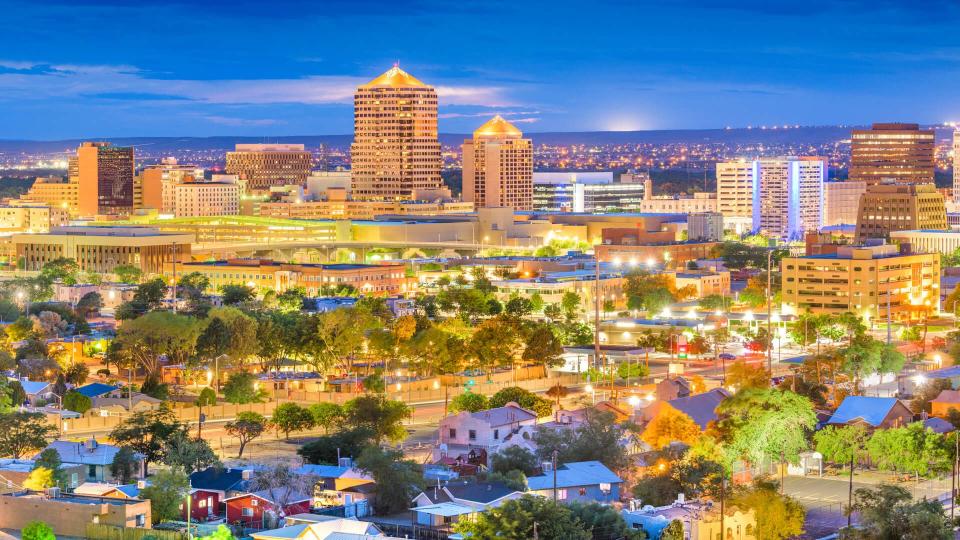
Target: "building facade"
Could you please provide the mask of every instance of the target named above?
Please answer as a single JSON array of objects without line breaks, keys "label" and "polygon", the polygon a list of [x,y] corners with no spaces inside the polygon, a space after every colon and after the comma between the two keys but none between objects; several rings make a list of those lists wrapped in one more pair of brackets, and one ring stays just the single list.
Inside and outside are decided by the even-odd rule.
[{"label": "building facade", "polygon": [[860,197],[866,190],[866,182],[858,181],[847,181],[839,182],[824,182],[823,203],[823,211],[824,215],[823,226],[852,225],[857,222],[857,209],[859,205]]},{"label": "building facade", "polygon": [[910,244],[915,251],[932,253],[937,252],[944,254],[950,254],[960,248],[960,231],[948,230],[903,230],[899,231],[891,231],[889,236],[891,242],[899,244]]},{"label": "building facade", "polygon": [[898,183],[925,184],[934,182],[935,160],[935,130],[921,130],[918,124],[902,123],[874,123],[871,129],[853,130],[851,141],[851,161],[848,178],[852,181],[861,181],[869,185],[884,183]]},{"label": "building facade", "polygon": [[827,176],[827,163],[822,158],[799,158],[765,159],[756,161],[753,188],[753,229],[773,237],[785,239],[802,239],[805,232],[818,230],[822,225],[822,210],[823,184]]},{"label": "building facade", "polygon": [[717,210],[726,218],[747,218],[752,220],[753,215],[754,161],[740,160],[720,162],[716,164],[717,199]]},{"label": "building facade", "polygon": [[354,98],[354,140],[351,146],[352,180],[352,192],[355,199],[383,199],[416,200],[431,192],[441,190],[442,184],[440,174],[442,163],[437,127],[438,106],[436,90],[395,66],[368,83],[357,88]]},{"label": "building facade", "polygon": [[41,203],[51,206],[59,207],[68,211],[69,215],[73,217],[79,215],[79,184],[73,179],[52,176],[50,177],[38,177],[27,193],[21,196],[21,200],[28,203]]},{"label": "building facade", "polygon": [[687,240],[719,241],[723,239],[724,227],[724,222],[723,215],[718,212],[690,213],[687,218]]},{"label": "building facade", "polygon": [[645,198],[640,204],[639,211],[646,213],[677,213],[686,214],[710,212],[718,212],[718,202],[715,193],[700,192],[694,193],[692,197],[671,197],[667,196],[647,197],[647,192],[650,188],[650,184],[646,184],[644,194]]},{"label": "building facade", "polygon": [[534,211],[551,212],[600,213],[639,211],[644,201],[645,184],[641,183],[623,183],[613,182],[613,172],[577,172],[573,173],[535,172],[533,176],[533,207]]},{"label": "building facade", "polygon": [[471,213],[474,209],[474,203],[455,201],[357,201],[343,198],[331,200],[295,202],[263,202],[258,207],[259,215],[265,217],[325,220],[323,219],[344,220],[348,219],[367,220],[386,214],[420,216]]},{"label": "building facade", "polygon": [[[407,278],[404,264],[289,264],[266,259],[229,259],[217,261],[193,262],[178,265],[178,272],[184,273],[197,272],[209,278],[211,290],[217,290],[224,285],[244,285],[260,290],[272,290],[280,293],[290,288],[303,287],[309,296],[323,296],[344,285],[350,286],[360,294],[372,296],[391,296],[405,294],[412,291],[416,282],[413,278]],[[166,273],[172,276],[172,265],[167,265]]]},{"label": "building facade", "polygon": [[784,313],[839,313],[850,312],[873,319],[889,317],[897,321],[919,321],[939,309],[940,253],[914,253],[903,247],[892,245],[872,246],[839,246],[835,254],[783,258],[781,265]]},{"label": "building facade", "polygon": [[239,215],[240,186],[235,183],[227,182],[186,182],[175,185],[175,201],[174,208],[176,217],[194,217],[232,215]]},{"label": "building facade", "polygon": [[937,191],[933,184],[883,184],[870,186],[860,199],[856,227],[856,243],[872,238],[888,238],[891,232],[901,230],[944,230],[948,228],[946,217],[945,201],[943,195]]},{"label": "building facade", "polygon": [[952,145],[953,181],[952,197],[955,204],[960,205],[960,129],[956,129],[953,134]]},{"label": "building facade", "polygon": [[497,114],[474,132],[472,139],[465,140],[463,144],[463,201],[473,202],[477,207],[508,207],[518,210],[531,210],[533,206],[533,146],[531,140],[523,138],[521,131]]},{"label": "building facade", "polygon": [[176,206],[176,186],[182,183],[197,181],[204,179],[204,170],[193,165],[179,164],[176,158],[172,157],[162,158],[161,164],[145,166],[139,174],[139,195],[136,207],[156,209],[159,213],[174,214]]},{"label": "building facade", "polygon": [[259,193],[267,191],[272,186],[295,184],[304,185],[312,166],[312,154],[301,144],[236,144],[235,151],[226,153],[226,173],[238,176],[241,185],[246,193]]},{"label": "building facade", "polygon": [[72,180],[78,184],[78,214],[85,216],[93,216],[98,214],[121,215],[131,213],[134,205],[134,149],[130,147],[117,147],[105,142],[84,142],[78,148],[75,156],[70,158],[69,170]]},{"label": "building facade", "polygon": [[46,263],[61,257],[74,259],[82,271],[104,273],[110,273],[119,265],[127,264],[137,266],[146,274],[157,274],[163,272],[163,265],[176,257],[178,261],[188,260],[194,239],[194,235],[182,234],[164,234],[154,228],[144,227],[58,227],[45,234],[20,234],[13,237],[17,258],[23,261],[24,269],[30,271],[40,271]]}]

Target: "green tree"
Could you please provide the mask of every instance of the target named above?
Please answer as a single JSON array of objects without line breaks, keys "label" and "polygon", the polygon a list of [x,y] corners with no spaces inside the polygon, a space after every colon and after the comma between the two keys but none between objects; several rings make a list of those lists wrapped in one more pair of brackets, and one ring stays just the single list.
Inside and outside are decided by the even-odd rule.
[{"label": "green tree", "polygon": [[175,433],[166,442],[163,461],[166,465],[184,470],[188,475],[211,466],[222,467],[219,459],[206,440],[198,438],[190,438],[185,431]]},{"label": "green tree", "polygon": [[627,427],[617,423],[612,413],[586,408],[584,423],[573,430],[555,430],[540,426],[534,431],[533,439],[537,446],[537,456],[542,461],[552,460],[553,451],[557,451],[558,461],[562,463],[594,460],[599,461],[614,471],[621,471],[630,467],[630,459],[625,448],[621,443],[627,433]]},{"label": "green tree", "polygon": [[748,510],[753,510],[756,522],[756,537],[771,540],[783,540],[800,536],[804,533],[804,524],[806,512],[802,505],[794,499],[778,494],[776,483],[759,481],[750,489],[737,493],[731,500],[731,505]]},{"label": "green tree", "polygon": [[21,531],[21,536],[22,540],[56,540],[56,537],[51,527],[47,524],[38,520],[34,520],[27,523]]},{"label": "green tree", "polygon": [[487,374],[497,367],[514,367],[516,361],[523,349],[516,326],[512,321],[499,317],[495,317],[482,322],[467,344],[466,354],[475,368]]},{"label": "green tree", "polygon": [[524,361],[547,367],[554,367],[562,364],[563,360],[562,355],[564,351],[562,344],[548,324],[537,324],[532,330],[528,332],[525,339],[526,346],[521,357]]},{"label": "green tree", "polygon": [[23,487],[32,491],[42,491],[55,486],[56,484],[53,470],[43,467],[38,468],[34,467],[23,482]]},{"label": "green tree", "polygon": [[27,399],[26,391],[24,389],[20,381],[15,380],[9,382],[7,385],[10,404],[17,406],[19,406],[25,403]]},{"label": "green tree", "polygon": [[313,427],[313,417],[309,410],[293,402],[279,404],[275,409],[272,419],[272,423],[276,426],[278,430],[284,432],[285,438],[289,440],[289,433],[303,431]]},{"label": "green tree", "polygon": [[116,318],[120,320],[125,320],[134,319],[159,308],[167,294],[168,287],[161,277],[145,282],[139,284],[133,298],[119,307],[116,312]]},{"label": "green tree", "polygon": [[257,403],[264,401],[266,394],[265,390],[258,388],[256,384],[257,380],[255,375],[245,371],[233,373],[222,388],[224,398],[227,402],[236,404]]},{"label": "green tree", "polygon": [[385,440],[395,443],[402,441],[408,435],[402,422],[412,416],[412,409],[404,402],[389,399],[382,395],[364,395],[345,402],[344,408],[346,425],[356,428],[365,428],[370,430],[373,434],[374,441],[378,444]]},{"label": "green tree", "polygon": [[186,426],[179,422],[175,414],[164,404],[159,409],[136,412],[126,418],[111,431],[110,437],[118,446],[130,448],[144,456],[146,467],[151,463],[163,461],[167,450],[166,441],[174,439],[177,435],[186,433]]},{"label": "green tree", "polygon": [[594,536],[585,529],[583,524],[577,520],[573,513],[568,507],[549,498],[531,495],[525,495],[518,499],[508,501],[500,506],[478,514],[475,519],[459,521],[455,527],[458,533],[480,540],[494,539],[511,540],[528,540],[534,537],[571,540],[591,540]]},{"label": "green tree", "polygon": [[166,521],[179,519],[181,514],[180,507],[184,500],[189,489],[189,478],[182,470],[175,468],[158,471],[151,479],[150,484],[141,490],[141,498],[150,501],[152,520],[154,524]]},{"label": "green tree", "polygon": [[390,449],[383,449],[377,446],[367,446],[358,457],[356,461],[357,468],[371,475],[378,487],[377,496],[373,504],[374,509],[379,515],[390,514],[408,510],[411,501],[423,487],[423,479],[421,467],[414,461],[404,459],[403,453],[399,451]]},{"label": "green tree", "polygon": [[139,461],[136,456],[134,451],[128,447],[121,447],[115,455],[110,465],[111,474],[116,482],[122,485],[131,483],[136,476]]},{"label": "green tree", "polygon": [[859,513],[860,521],[858,529],[850,531],[851,537],[864,540],[883,539],[907,539],[948,540],[954,538],[954,532],[942,504],[936,500],[926,500],[914,501],[909,491],[899,486],[882,484],[873,488],[861,488],[856,491],[856,501],[853,509]]},{"label": "green tree", "polygon": [[810,400],[792,392],[773,389],[754,389],[743,390],[722,402],[717,409],[719,416],[718,426],[723,440],[732,457],[742,458],[753,464],[759,464],[765,458],[775,461],[796,463],[800,452],[808,449],[807,437],[816,424],[816,417]]},{"label": "green tree", "polygon": [[139,283],[142,277],[142,270],[136,266],[127,264],[123,264],[115,267],[114,266],[113,273],[120,282],[133,285]]},{"label": "green tree", "polygon": [[215,531],[208,535],[199,537],[198,536],[199,540],[237,540],[231,531],[226,525],[220,524]]},{"label": "green tree", "polygon": [[867,443],[867,451],[872,461],[882,470],[897,470],[913,473],[918,478],[932,472],[939,472],[949,468],[950,458],[944,444],[943,436],[924,426],[922,422],[915,422],[903,427],[874,431]]},{"label": "green tree", "polygon": [[338,404],[330,402],[321,402],[310,406],[309,409],[314,425],[323,429],[325,433],[329,433],[331,429],[339,426],[345,415],[343,407]]},{"label": "green tree", "polygon": [[44,414],[22,411],[15,411],[0,414],[0,455],[19,459],[31,452],[39,450],[47,446],[47,439],[55,435],[57,430],[53,425],[49,424]]},{"label": "green tree", "polygon": [[101,296],[98,292],[92,291],[81,297],[74,308],[78,316],[85,319],[94,314],[99,313],[103,306],[103,301]]},{"label": "green tree", "polygon": [[53,471],[53,479],[56,486],[67,487],[67,478],[66,473],[61,467],[62,461],[58,452],[52,448],[47,448],[40,453],[34,461],[33,469],[44,468]]},{"label": "green tree", "polygon": [[763,366],[752,366],[743,361],[738,360],[726,368],[726,384],[733,387],[738,390],[753,388],[761,389],[770,387],[771,382],[770,373]]},{"label": "green tree", "polygon": [[69,391],[63,398],[63,403],[62,405],[64,409],[83,414],[92,408],[92,399],[75,391]]},{"label": "green tree", "polygon": [[[216,352],[220,354],[225,354],[231,359],[232,365],[242,366],[247,358],[257,353],[259,349],[257,338],[258,325],[257,320],[234,307],[212,308],[208,314],[209,325],[218,320],[222,323],[218,330],[224,332],[227,339],[226,345]],[[214,356],[207,356],[208,360]]]},{"label": "green tree", "polygon": [[674,519],[665,527],[661,533],[660,540],[684,540],[685,537],[683,525],[680,520]]},{"label": "green tree", "polygon": [[67,285],[74,285],[77,283],[79,274],[79,264],[73,259],[64,257],[60,257],[44,264],[39,275],[51,281],[61,281]]},{"label": "green tree", "polygon": [[579,502],[574,502],[567,505],[573,517],[584,528],[591,533],[593,540],[642,540],[646,536],[639,530],[633,529],[628,526],[619,512],[611,506],[592,502],[585,503]]},{"label": "green tree", "polygon": [[223,304],[228,306],[232,305],[239,304],[253,300],[255,297],[255,290],[244,285],[228,284],[220,287]]},{"label": "green tree", "polygon": [[511,402],[517,403],[519,406],[534,412],[540,417],[548,416],[553,413],[551,401],[540,397],[533,393],[525,389],[518,387],[507,387],[495,393],[489,400],[488,404],[490,408],[502,407]]},{"label": "green tree", "polygon": [[194,318],[165,311],[156,311],[126,322],[119,327],[115,340],[116,346],[124,350],[135,363],[144,369],[148,377],[159,379],[160,369],[164,359],[171,364],[187,364],[190,357],[194,354],[196,343],[203,326]]},{"label": "green tree", "polygon": [[297,452],[307,463],[337,465],[339,457],[357,457],[368,447],[374,445],[373,432],[366,428],[352,428],[342,430],[331,434],[319,437],[302,446]]},{"label": "green tree", "polygon": [[89,375],[89,369],[86,364],[80,361],[69,364],[63,373],[65,378],[65,381],[78,386],[85,384]]},{"label": "green tree", "polygon": [[465,392],[452,399],[449,404],[448,411],[453,414],[465,411],[468,412],[477,412],[491,408],[489,404],[489,400],[484,395],[472,392]]},{"label": "green tree", "polygon": [[241,458],[246,445],[251,441],[261,436],[266,430],[268,426],[268,420],[262,415],[258,413],[250,411],[238,412],[235,419],[225,424],[224,428],[227,433],[239,440],[238,458]]},{"label": "green tree", "polygon": [[530,314],[533,310],[532,302],[528,299],[520,296],[516,296],[509,299],[504,306],[504,311],[509,314],[516,317],[524,317]]},{"label": "green tree", "polygon": [[814,434],[814,440],[817,452],[821,453],[826,460],[841,464],[848,464],[850,476],[848,494],[848,506],[847,511],[849,528],[853,501],[853,488],[855,467],[857,462],[866,455],[867,445],[869,434],[863,425],[852,425],[848,426],[828,426]]},{"label": "green tree", "polygon": [[536,455],[525,448],[518,446],[510,446],[492,455],[491,462],[491,471],[498,473],[505,474],[513,470],[517,470],[528,476],[535,474],[538,469],[540,464]]}]

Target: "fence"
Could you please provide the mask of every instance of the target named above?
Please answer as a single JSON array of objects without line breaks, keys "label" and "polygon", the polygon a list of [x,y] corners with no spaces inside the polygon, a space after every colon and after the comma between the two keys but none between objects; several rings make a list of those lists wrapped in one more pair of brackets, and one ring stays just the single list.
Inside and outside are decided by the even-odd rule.
[{"label": "fence", "polygon": [[159,540],[187,540],[187,536],[184,532],[128,527],[120,527],[102,524],[97,524],[91,523],[86,525],[86,538],[93,540],[142,540],[146,539]]},{"label": "fence", "polygon": [[[240,404],[223,403],[203,407],[202,411],[208,421],[212,421],[235,418],[238,413],[250,411],[270,416],[279,403],[294,401],[307,405],[313,403],[328,402],[342,404],[360,395],[356,393],[336,392],[308,392],[291,390],[284,396],[279,396],[274,400],[262,403]],[[475,384],[470,387],[471,392],[491,395],[505,388],[516,386],[532,391],[542,391],[556,385],[572,385],[580,382],[578,374],[566,374],[555,377],[512,381],[494,380],[488,381],[483,377],[474,377]],[[402,383],[399,391],[394,384],[389,386],[386,393],[388,397],[412,403],[441,402],[451,399],[467,391],[463,385],[419,391],[408,390]],[[63,434],[109,431],[123,420],[123,416],[101,416],[88,415],[75,419],[65,419],[63,423]],[[199,421],[200,408],[184,402],[169,402],[173,407],[173,412],[181,422],[195,422]],[[57,416],[47,416],[56,425]],[[426,419],[417,416],[416,420],[421,421]],[[464,382],[471,379],[464,378]]]}]

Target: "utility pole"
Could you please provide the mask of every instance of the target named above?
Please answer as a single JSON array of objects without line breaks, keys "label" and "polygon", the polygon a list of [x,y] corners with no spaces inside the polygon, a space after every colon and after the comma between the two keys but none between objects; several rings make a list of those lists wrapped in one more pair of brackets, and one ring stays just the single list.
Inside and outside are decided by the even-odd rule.
[{"label": "utility pole", "polygon": [[951,480],[952,484],[951,495],[951,522],[954,521],[955,508],[957,496],[957,478],[958,460],[960,460],[960,455],[957,454],[960,452],[960,434],[955,432],[955,457],[952,464],[952,476]]},{"label": "utility pole", "polygon": [[177,313],[177,271],[176,267],[177,257],[177,247],[176,242],[172,242],[172,253],[173,287],[173,313]]},{"label": "utility pole", "polygon": [[557,462],[558,452],[555,448],[552,453],[553,485],[553,497],[555,504],[558,500],[557,481]]},{"label": "utility pole", "polygon": [[595,367],[599,368],[601,351],[600,342],[600,292],[600,265],[599,254],[595,246],[595,274],[594,301],[595,307],[595,328],[594,359]]},{"label": "utility pole", "polygon": [[768,332],[767,339],[768,372],[771,377],[773,376],[772,365],[772,334],[771,330],[772,326],[772,286],[772,263],[773,247],[768,252],[767,301],[768,312],[767,313],[767,328]]},{"label": "utility pole", "polygon": [[891,294],[890,285],[888,279],[887,302],[887,345],[890,346],[892,342],[891,315]]}]

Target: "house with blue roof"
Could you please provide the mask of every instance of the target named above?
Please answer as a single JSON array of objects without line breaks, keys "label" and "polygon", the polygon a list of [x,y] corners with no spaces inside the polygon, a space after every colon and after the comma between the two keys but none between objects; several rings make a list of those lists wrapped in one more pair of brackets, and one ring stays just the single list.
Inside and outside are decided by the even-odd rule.
[{"label": "house with blue roof", "polygon": [[[46,402],[52,399],[53,393],[53,387],[49,382],[43,381],[31,381],[27,379],[19,379],[19,383],[23,389],[26,395],[26,402],[32,406],[36,406],[42,402]],[[23,405],[21,404],[13,404],[16,405]]]},{"label": "house with blue roof", "polygon": [[592,502],[609,503],[619,500],[620,490],[623,480],[599,461],[586,461],[584,462],[575,462],[558,465],[555,472],[549,465],[545,467],[541,475],[527,477],[528,489],[535,494],[552,497],[554,488],[556,486],[558,500],[568,502]]},{"label": "house with blue roof", "polygon": [[71,390],[92,399],[104,395],[119,389],[119,387],[117,386],[96,382],[75,388]]},{"label": "house with blue roof", "polygon": [[[221,517],[225,514],[224,499],[247,493],[253,473],[253,469],[209,467],[203,470],[193,472],[190,476],[191,510],[190,508],[191,519],[198,521],[204,521]],[[181,504],[181,514],[186,519],[186,509]]]},{"label": "house with blue roof", "polygon": [[904,403],[895,398],[863,396],[847,396],[827,422],[828,425],[863,425],[873,428],[893,428],[903,426],[913,421],[914,414]]}]

